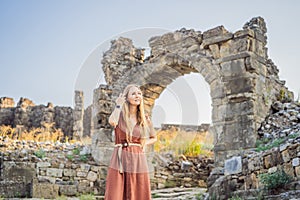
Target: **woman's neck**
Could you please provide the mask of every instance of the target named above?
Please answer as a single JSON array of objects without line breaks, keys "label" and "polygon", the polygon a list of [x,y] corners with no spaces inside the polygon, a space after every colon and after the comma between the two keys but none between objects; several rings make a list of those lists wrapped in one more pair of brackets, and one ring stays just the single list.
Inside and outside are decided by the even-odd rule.
[{"label": "woman's neck", "polygon": [[134,106],[130,105],[129,108],[129,112],[130,116],[136,116],[137,112],[137,106]]}]

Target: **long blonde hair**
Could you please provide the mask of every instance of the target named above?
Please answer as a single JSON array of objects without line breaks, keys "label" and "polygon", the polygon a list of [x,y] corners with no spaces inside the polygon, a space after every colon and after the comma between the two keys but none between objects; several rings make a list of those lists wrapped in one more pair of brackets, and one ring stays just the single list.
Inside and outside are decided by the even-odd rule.
[{"label": "long blonde hair", "polygon": [[[146,119],[144,107],[144,103],[143,96],[140,103],[137,108],[137,124],[140,126],[141,138],[143,141],[146,137],[146,134],[148,129],[148,125]],[[123,104],[122,112],[124,121],[125,121],[126,127],[126,137],[127,141],[132,141],[132,134],[134,127],[131,126],[129,118],[129,107],[130,103],[127,101]],[[135,87],[139,89],[140,91],[140,87],[136,85],[132,84],[130,84],[124,89],[123,94],[127,100],[128,95],[129,92],[132,87]]]}]

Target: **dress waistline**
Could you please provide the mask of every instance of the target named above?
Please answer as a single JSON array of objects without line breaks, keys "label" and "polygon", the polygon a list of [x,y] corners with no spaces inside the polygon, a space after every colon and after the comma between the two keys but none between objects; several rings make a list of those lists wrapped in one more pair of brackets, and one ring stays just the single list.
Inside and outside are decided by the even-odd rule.
[{"label": "dress waistline", "polygon": [[121,173],[123,173],[122,156],[122,149],[123,147],[136,146],[142,147],[142,145],[138,143],[126,143],[128,142],[125,143],[115,144],[115,147],[118,147],[118,155],[119,171]]}]

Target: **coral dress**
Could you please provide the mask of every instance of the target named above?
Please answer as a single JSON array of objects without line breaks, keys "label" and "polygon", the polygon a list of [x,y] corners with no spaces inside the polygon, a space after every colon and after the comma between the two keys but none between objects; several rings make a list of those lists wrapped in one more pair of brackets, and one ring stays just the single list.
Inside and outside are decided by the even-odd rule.
[{"label": "coral dress", "polygon": [[121,113],[120,117],[119,122],[115,129],[115,143],[116,145],[111,158],[110,165],[108,169],[108,173],[106,183],[105,200],[151,200],[151,192],[149,175],[146,157],[142,149],[141,145],[141,141],[140,126],[136,124],[133,130],[132,137],[132,141],[129,143],[126,141],[125,124]]}]

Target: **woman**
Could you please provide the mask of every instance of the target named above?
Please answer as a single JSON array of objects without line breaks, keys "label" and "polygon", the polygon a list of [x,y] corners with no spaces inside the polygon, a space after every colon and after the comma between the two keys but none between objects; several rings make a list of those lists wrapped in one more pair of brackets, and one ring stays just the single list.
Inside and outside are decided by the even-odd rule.
[{"label": "woman", "polygon": [[142,93],[138,86],[132,85],[128,85],[116,100],[116,107],[109,118],[109,122],[115,129],[115,146],[108,171],[107,179],[106,183],[105,200],[151,200],[150,182],[146,158],[144,153],[144,149],[147,145],[152,144],[156,141],[155,131],[151,122],[149,116],[145,115]]}]

